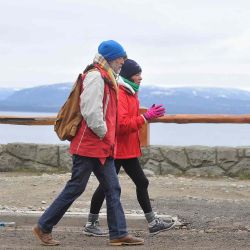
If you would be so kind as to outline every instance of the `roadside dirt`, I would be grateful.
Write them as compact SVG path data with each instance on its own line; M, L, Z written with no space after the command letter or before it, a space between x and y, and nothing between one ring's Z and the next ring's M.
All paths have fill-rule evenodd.
M182 221L190 223L188 226L165 232L153 237L149 236L143 214L136 198L134 183L123 173L120 177L120 182L122 189L122 202L128 222L129 231L145 239L145 246L135 247L130 249L223 249L250 249L250 180L240 180L228 178L213 179L193 178L168 176L164 177L149 177L150 183L149 191L154 211L163 217L167 215L177 216ZM40 175L20 173L0 173L0 221L16 221L16 228L0 228L0 249L42 249L31 234L31 227L36 223L37 219L63 188L66 182L70 178L70 174L46 174ZM81 232L88 212L91 196L98 184L94 176L91 177L85 192L73 205L65 216L55 229L54 234L63 244L55 249L111 249L107 245L107 239L103 238L96 239L83 236ZM105 203L101 215L101 224L106 227Z

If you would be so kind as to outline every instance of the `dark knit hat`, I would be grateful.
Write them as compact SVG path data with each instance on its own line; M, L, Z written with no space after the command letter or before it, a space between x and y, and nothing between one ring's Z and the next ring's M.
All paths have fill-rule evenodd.
M116 59L120 57L127 57L126 53L123 47L117 42L113 40L107 40L109 41L104 41L99 45L98 49L98 53L102 55L107 61L111 61Z
M131 59L127 59L124 63L122 67L120 72L120 76L121 76L129 80L130 80L130 78L134 75L142 72L142 70L138 63Z

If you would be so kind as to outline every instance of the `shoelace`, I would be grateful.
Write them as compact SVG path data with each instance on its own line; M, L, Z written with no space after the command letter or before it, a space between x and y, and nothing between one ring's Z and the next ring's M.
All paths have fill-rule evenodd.
M45 240L49 241L53 239L51 234L44 234L44 236Z
M94 223L93 221L93 225L99 227L99 225L100 225L98 220L97 219Z
M155 223L158 224L163 222L163 220L161 218L157 217L155 219Z
M98 220L97 219L94 223L95 226L99 226L100 224Z
M173 223L176 221L172 218L168 218L170 219L165 220L160 217L156 217L155 219L156 223Z

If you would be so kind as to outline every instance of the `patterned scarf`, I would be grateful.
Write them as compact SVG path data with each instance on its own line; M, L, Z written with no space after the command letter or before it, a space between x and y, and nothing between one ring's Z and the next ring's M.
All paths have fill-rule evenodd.
M121 77L125 83L129 84L133 89L135 92L138 92L139 88L139 85L135 83L134 82L127 79L121 76Z
M108 63L105 59L101 54L97 54L94 59L94 63L97 63L100 67L101 68L107 72L109 77L116 92L118 92L118 88L117 79L116 81L117 76Z

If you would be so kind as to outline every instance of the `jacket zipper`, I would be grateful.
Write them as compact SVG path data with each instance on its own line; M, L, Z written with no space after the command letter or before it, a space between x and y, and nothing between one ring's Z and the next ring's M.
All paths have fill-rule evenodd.
M82 141L84 135L87 127L87 123L86 122L84 130L81 136L81 138L78 144L77 149L77 154L79 149L79 148Z
M109 100L110 97L108 92L107 96L104 108L104 114L103 112L104 120L105 122L106 119L106 113Z

